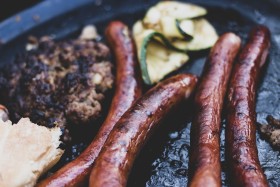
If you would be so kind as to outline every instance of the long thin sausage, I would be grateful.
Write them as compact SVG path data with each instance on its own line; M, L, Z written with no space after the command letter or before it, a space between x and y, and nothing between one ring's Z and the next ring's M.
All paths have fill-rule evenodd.
M195 116L192 124L191 135L190 169L191 169L189 186L194 187L215 187L221 186L221 176L220 153L220 137L221 113L224 99L227 88L229 78L234 60L240 48L241 42L239 37L232 33L227 33L222 35L211 50L205 65L203 73L195 97Z
M116 76L116 87L115 92L109 112L107 117L93 141L81 155L73 161L67 164L54 174L41 182L38 186L58 187L67 186L80 186L86 184L88 181L89 175L93 164L108 136L115 124L129 107L133 104L136 99L140 97L142 93L141 83L140 68L139 70L136 54L136 50L131 36L127 26L120 22L114 21L107 27L106 34L107 39L115 55L117 71Z
M126 186L128 176L132 167L134 161L137 155L151 134L158 126L159 122L167 113L191 94L196 84L196 77L192 75L182 74L173 77L160 83L149 91L142 97L123 115L114 128L108 138L98 158L97 159L90 176L90 187L122 187Z
M250 34L249 40L243 50L242 50L237 62L234 67L230 83L228 96L227 115L226 138L226 146L227 162L230 167L230 179L233 186L256 187L261 187L268 186L268 184L259 162L256 144L256 113L255 111L256 89L261 67L264 65L267 57L270 44L270 31L265 27L259 26L254 28Z

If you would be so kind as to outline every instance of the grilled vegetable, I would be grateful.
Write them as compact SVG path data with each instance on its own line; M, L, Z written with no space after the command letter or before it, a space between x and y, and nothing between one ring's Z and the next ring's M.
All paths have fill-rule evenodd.
M193 35L193 22L189 19L200 17L206 15L207 11L203 8L195 5L184 3L173 1L162 1L155 6L149 9L144 19L143 20L143 24L145 28L152 29L160 32L164 35L169 38L177 38L184 39L186 36L189 37Z
M182 35L183 35L186 40L190 40L193 39L194 31L194 25L192 20L180 20L176 19L176 27L181 34Z
M217 41L218 37L218 36L215 30L211 24L205 19L203 18L199 18L201 19L197 19L193 20L193 26L194 24L192 36L193 39L191 41L177 40L171 43L177 48L183 50L192 51L196 51L209 48L213 46L213 44Z
M142 28L141 22L138 22L134 27L133 31L135 35L135 39L138 50L138 56L141 68L143 81L147 84L152 84L157 82L163 78L166 75L175 70L176 70L186 63L189 58L187 54L180 51L172 46L170 42L160 33L153 30L141 30Z
M207 10L204 8L193 4L180 2L174 1L160 1L155 7L160 11L162 15L170 16L179 19L190 19L199 17L203 16L207 14Z
M215 30L212 26L206 19L202 18L207 13L206 9L195 5L173 1L163 1L150 8L142 21L136 22L133 28L133 33L137 46L139 60L141 67L143 80L147 84L152 84L158 82L168 74L176 70L186 63L189 58L186 51L195 51L209 48L214 45L218 37Z

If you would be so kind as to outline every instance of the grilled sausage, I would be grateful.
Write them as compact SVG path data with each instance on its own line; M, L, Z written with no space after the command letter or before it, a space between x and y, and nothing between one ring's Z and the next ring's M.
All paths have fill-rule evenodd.
M240 54L237 62L234 66L229 87L227 110L226 142L227 162L229 166L230 175L233 186L255 187L268 186L268 184L259 162L256 144L256 117L255 106L257 81L259 77L261 67L264 65L267 57L270 44L270 32L265 26L257 26L251 31L249 40Z
M122 187L126 186L128 176L132 167L134 161L138 153L152 133L158 126L159 122L173 107L181 102L191 94L195 86L197 80L195 76L186 74L181 74L164 81L150 90L142 97L123 115L114 128L108 138L97 159L90 176L90 186L93 187Z
M195 116L192 124L191 131L190 172L190 181L189 186L193 187L200 186L204 187L209 186L213 187L217 186L221 186L221 177L220 154L220 139L221 113L228 82L232 67L233 62L239 50L241 43L241 41L239 37L232 33L226 33L220 37L212 49L206 62L202 76L195 97Z
M135 46L127 26L120 22L115 21L115 22L110 23L106 30L106 36L115 56L117 69L116 78L116 89L108 115L95 138L82 154L73 161L67 164L54 174L40 183L38 186L58 187L67 186L80 186L88 182L89 175L93 164L107 138L110 132L116 123L123 114L142 93L140 69L138 65Z

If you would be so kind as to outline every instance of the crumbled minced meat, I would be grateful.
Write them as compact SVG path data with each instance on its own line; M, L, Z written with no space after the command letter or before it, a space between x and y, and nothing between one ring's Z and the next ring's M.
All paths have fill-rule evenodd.
M69 133L69 125L83 125L88 124L99 117L102 110L102 101L104 100L105 94L113 85L112 65L110 61L110 52L107 46L93 40L81 40L81 39L56 42L45 36L39 40L33 37L32 44L36 47L25 53L17 56L15 60L12 64L8 64L0 73L0 102L6 105L10 113L12 120L17 122L21 117L29 117L32 122L48 127L59 126L63 132L63 141L67 142L71 140Z
M259 128L262 135L263 134L273 146L280 148L280 120L278 120L273 117L269 115L267 118L268 125L265 125L259 124Z

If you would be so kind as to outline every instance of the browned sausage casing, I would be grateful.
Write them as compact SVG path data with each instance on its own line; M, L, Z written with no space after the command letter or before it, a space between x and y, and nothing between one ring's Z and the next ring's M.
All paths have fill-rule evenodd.
M114 128L108 138L97 159L90 176L90 187L122 187L126 186L128 176L132 167L134 161L137 155L151 134L158 126L160 120L173 108L189 96L192 92L196 84L197 80L196 76L185 74L181 74L168 79L159 84L150 90L142 97L123 115Z
M241 42L239 37L232 33L226 33L220 37L212 49L206 62L202 76L195 97L195 116L192 124L191 135L190 170L191 170L189 186L196 187L212 187L221 186L221 177L220 154L220 137L221 113L228 82L232 67L233 62L240 48Z
M249 40L239 56L238 60L233 69L233 73L231 77L229 88L227 108L226 144L227 163L230 165L230 176L233 186L255 187L268 186L266 179L259 162L256 144L256 114L255 110L256 90L257 82L261 67L262 67L266 60L270 44L270 31L265 27L259 26L254 28L250 34Z
M80 186L88 182L90 172L93 164L107 138L110 132L116 123L127 109L131 106L134 101L142 95L140 68L139 69L136 54L136 50L131 36L127 26L120 22L115 21L109 24L106 31L106 37L115 55L117 72L116 75L116 89L108 115L105 121L102 125L98 133L92 142L82 154L76 159L63 167L50 177L41 182L38 186L58 187L67 186Z

